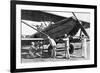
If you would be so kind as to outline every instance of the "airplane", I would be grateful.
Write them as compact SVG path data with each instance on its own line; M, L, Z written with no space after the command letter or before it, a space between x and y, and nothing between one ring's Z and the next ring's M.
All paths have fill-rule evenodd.
M37 33L34 33L36 34L29 36L31 37L27 39L27 38L21 40L24 40L25 43L25 40L29 40L34 41L32 40L37 41L38 40L38 41L42 41L47 40L48 35L49 36L57 42L55 43L63 42L62 39L63 37L64 39L64 34L70 35L72 37L71 41L70 39L70 43L72 42L76 43L74 42L81 42L81 36L83 32L85 36L89 39L89 36L85 30L86 29L82 26L84 25L88 25L87 29L88 28L89 28L90 23L82 21L81 20L81 24L80 22L77 18L75 14L74 13L73 11L72 14L73 14L75 18L72 17L68 18L64 18L64 19L54 23L55 24L52 24L48 26L41 31L38 30L32 26L27 23L23 21L20 21L23 23L37 31ZM81 29L80 34L80 36L78 38L74 39L73 40L73 36L74 38L76 34L79 30L80 29ZM70 45L70 53L71 55L74 51L74 46L71 44ZM36 39L32 39L34 38L38 38ZM38 39L39 38L39 40Z

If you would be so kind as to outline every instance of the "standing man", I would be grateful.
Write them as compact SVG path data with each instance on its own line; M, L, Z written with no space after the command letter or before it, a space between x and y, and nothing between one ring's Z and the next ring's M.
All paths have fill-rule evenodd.
M85 36L83 34L82 36L82 57L87 58L87 40Z
M63 39L65 42L65 49L66 49L65 53L65 57L68 59L70 59L70 55L69 51L70 47L69 38L71 36L67 36L67 34L65 34L65 38Z
M55 58L56 56L56 42L53 40L55 39L53 39L48 36L48 37L50 44L51 47L48 49L50 49L49 53L51 50L51 57Z

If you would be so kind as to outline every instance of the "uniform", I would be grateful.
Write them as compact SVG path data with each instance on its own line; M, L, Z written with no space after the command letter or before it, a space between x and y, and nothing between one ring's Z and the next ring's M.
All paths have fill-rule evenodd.
M82 40L82 57L87 58L87 46L86 37L83 37Z
M70 55L69 51L70 47L69 38L67 35L63 40L65 41L65 49L66 49L65 53L65 57L69 59L70 59Z
M50 49L49 53L51 50L51 57L55 58L56 56L56 42L53 40L55 39L53 39L49 37L48 37L50 44L50 46L49 51Z

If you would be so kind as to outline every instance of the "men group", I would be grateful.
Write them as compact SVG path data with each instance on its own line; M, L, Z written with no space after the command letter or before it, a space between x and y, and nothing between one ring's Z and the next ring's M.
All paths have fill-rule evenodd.
M55 58L56 58L56 51L57 45L55 41L55 40L48 36L49 37L47 37L49 41L49 45L48 52L50 56L50 57ZM37 57L41 57L41 55L40 51L37 50L39 50L38 46L35 46L37 45L33 42L32 41L32 45L29 50L29 54L34 58ZM65 38L63 39L65 42L65 57L68 59L70 59L69 48L69 36L68 38L67 34L65 34Z
M55 40L48 36L47 39L48 37L49 43L48 54L51 56L49 57L56 58L56 53L57 45L55 41ZM42 52L38 46L37 47L33 41L32 44L32 45L29 50L29 54L34 58L35 57L41 57L42 54L40 53ZM66 34L65 33L65 38L64 36L63 40L65 43L65 55L66 59L70 59L70 51L69 53L70 45L70 38L69 40L70 36L69 36ZM86 58L87 56L87 48L86 37L85 39L83 35L82 38L82 48L81 46L82 50L82 57Z

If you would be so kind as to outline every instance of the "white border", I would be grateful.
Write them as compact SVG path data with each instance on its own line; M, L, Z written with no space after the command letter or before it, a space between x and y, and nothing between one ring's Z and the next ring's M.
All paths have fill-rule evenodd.
M28 5L16 5L16 68L19 69L28 68L32 68L47 67L62 66L66 66L79 65L83 65L94 64L94 9L90 9L78 8L62 7L58 7L46 6L42 6ZM21 13L21 9L30 10L51 10L56 11L54 10L59 11L65 11L80 12L90 12L90 27L91 25L90 30L90 37L91 35L90 40L91 40L90 43L90 59L88 60L72 61L67 61L53 62L39 62L35 63L37 62L33 63L21 63L21 54L20 56L21 52L21 44L20 39L21 41L20 36L20 31L21 33L20 27Z

